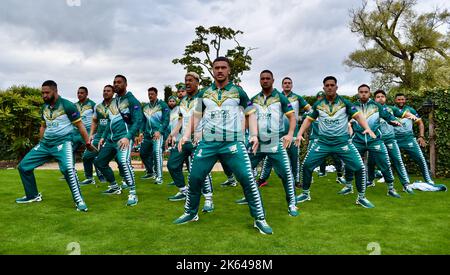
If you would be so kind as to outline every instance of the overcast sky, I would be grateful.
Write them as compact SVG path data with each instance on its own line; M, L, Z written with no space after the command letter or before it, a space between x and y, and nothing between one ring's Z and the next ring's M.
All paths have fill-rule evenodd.
M246 1L224 0L152 0L148 1L140 0L123 1L113 0L3 0L0 15L0 31L2 38L0 45L0 90L13 85L26 85L39 87L44 80L51 79L57 81L61 95L75 102L77 87L86 85L90 91L90 97L97 102L101 101L103 86L112 82L114 75L123 74L128 77L129 88L140 101L147 101L147 87L156 86L161 92L159 98L163 98L163 87L183 81L184 73L182 66L172 64L171 60L181 56L186 45L193 41L195 27L202 25L206 27L219 25L241 30L245 33L238 38L243 45L259 48L251 53L253 58L252 71L244 73L242 85L250 97L260 91L259 72L267 68L275 72L276 88L280 88L281 79L286 76L293 78L295 91L303 95L312 95L322 88L321 81L325 75L334 75L338 77L341 94L354 94L359 84L370 83L371 75L359 69L350 70L343 65L345 58L359 46L359 38L349 31L349 9L361 6L362 0L285 0L281 1L261 0ZM450 8L449 0L421 0L417 6L417 12L430 11L436 7Z

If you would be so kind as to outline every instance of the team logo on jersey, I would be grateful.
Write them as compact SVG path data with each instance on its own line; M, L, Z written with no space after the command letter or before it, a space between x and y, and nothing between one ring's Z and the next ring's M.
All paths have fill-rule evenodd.
M391 143L389 144L387 144L388 149L392 150L393 148L393 144Z
M236 144L230 147L229 148L230 152L233 154L237 153L238 149Z
M411 148L415 147L414 146L414 144L412 143L410 143L407 145Z
M341 150L345 152L346 152L350 150L349 146L347 145L343 147L341 147Z
M63 144L57 146L58 152L62 150L63 148Z
M39 144L33 149L36 151L38 151L40 147L40 144Z
M271 148L272 152L272 153L276 153L278 150L278 146L278 145Z
M321 147L319 146L313 151L318 152L319 152Z
M202 149L200 149L196 156L198 157L202 157Z
M381 145L375 145L374 148L375 150L380 151L381 151Z

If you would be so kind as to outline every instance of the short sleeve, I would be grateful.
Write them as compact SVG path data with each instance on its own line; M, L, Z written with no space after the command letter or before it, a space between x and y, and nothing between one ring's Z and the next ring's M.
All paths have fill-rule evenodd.
M307 118L313 121L317 120L318 116L319 118L319 113L317 109L317 106L319 102L315 103L317 104L314 104L310 112L306 114L306 118Z
M70 121L75 124L76 123L79 121L81 121L81 117L79 112L76 106L72 103L66 100L63 101L63 106L66 113Z
M346 107L346 110L347 114L353 118L359 113L359 112L357 108L354 104L349 101L345 99L342 99Z
M285 114L287 114L295 112L293 108L291 103L290 102L287 97L280 93L280 99L282 111Z
M244 112L245 115L247 116L255 112L256 112L256 108L254 107L252 102L245 91L239 88L239 98L240 100L239 105L243 108Z
M301 96L298 96L299 108L305 110L306 110L307 107L311 105Z
M201 91L200 91L197 96L194 100L194 113L198 114L202 114L206 107L203 103L203 98L205 91L205 90ZM181 116L181 111L180 114Z

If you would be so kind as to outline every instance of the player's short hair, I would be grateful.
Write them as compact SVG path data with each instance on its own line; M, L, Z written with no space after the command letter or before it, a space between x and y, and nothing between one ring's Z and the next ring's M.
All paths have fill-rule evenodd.
M366 84L363 84L358 87L358 92L361 88L365 88L364 87L369 89L369 93L371 89L369 88L371 87Z
M103 88L111 88L114 92L114 87L113 86L108 84L109 85L107 85Z
M227 57L220 56L222 57L218 57L213 61L213 65L217 62L218 62L222 61L227 63L229 67L231 66L230 61Z
M156 93L157 95L158 93L158 92L157 88L153 87L150 87L148 90L148 92L151 92L152 91Z
M395 95L395 99L396 98L401 96L406 97L404 93L398 93Z
M125 82L126 84L127 82L127 78L125 76L118 74L120 75L116 75L115 78L122 78Z
M379 94L383 94L386 98L386 92L384 90L380 89L378 90L374 93L374 97L375 97Z
M337 80L336 77L332 76L328 76L324 78L323 83L324 85L327 81L332 80L337 84Z
M285 80L290 80L292 82L294 81L289 77L285 77L284 79L283 77L282 84L283 84Z
M87 94L89 93L88 90L88 88L84 86L82 86L78 88L78 90L82 89L80 90L85 90Z
M42 85L42 87L46 86L54 89L57 89L57 83L55 81L51 80L49 80L45 81Z
M269 70L264 70L259 74L261 75L265 73L267 73L271 75L273 79L274 77L273 73Z

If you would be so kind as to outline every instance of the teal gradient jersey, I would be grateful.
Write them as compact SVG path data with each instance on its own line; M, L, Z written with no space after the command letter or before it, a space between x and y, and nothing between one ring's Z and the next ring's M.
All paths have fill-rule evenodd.
M269 142L275 139L278 145L278 141L286 132L284 121L285 115L290 114L294 114L295 112L289 100L275 88L267 98L262 91L251 99L252 104L256 109L258 125L258 136L261 142Z
M170 109L166 103L162 100L158 100L154 103L148 103L144 104L143 108L142 108L144 116L141 131L144 135L148 136L152 136L156 132L162 134L166 131L169 124Z
M177 125L179 120L179 116L180 106L175 106L171 111L170 109L169 118L169 122L168 129L167 133L170 134L176 126Z
M381 119L380 128L379 127L382 137L383 140L394 139L395 137L395 128L398 128L391 125L383 119ZM406 113L407 113L406 110L401 110L395 106L387 105L383 105L387 110L388 112L397 117L403 118Z
M43 138L41 142L49 146L54 146L59 145L67 141L71 141L74 127L73 125L81 120L80 114L75 105L71 102L59 96L54 106L52 107L48 104L44 104L41 109L41 113L42 123L45 124L45 130Z
M95 138L101 138L103 134L107 127L108 121L108 106L106 106L104 102L103 102L95 106L93 117L93 118L97 120L98 125L97 127L97 131L95 135Z
M90 129L92 123L92 119L94 111L96 104L95 102L89 99L86 99L88 100L84 103L78 102L74 104L77 108L80 114L82 121L83 125L87 128L85 129Z
M297 124L294 135L295 136L297 135L299 128L298 126L299 118L301 111L306 111L310 106L308 102L301 96L292 92L291 92L287 95L286 96L283 92L282 94L287 97L292 107L295 112L295 116L297 123ZM285 136L288 132L289 128L289 120L286 115L285 117L284 115L284 128L285 130L284 134Z
M402 138L409 138L414 137L413 126L414 122L410 119L405 118L401 119L402 126L400 127L396 127L394 128L396 137L397 139ZM409 106L404 106L401 110L405 112L408 112L414 115L419 118L421 118L420 117L416 110ZM416 123L419 121L417 119Z
M215 84L200 92L199 91L195 112L198 113L203 113L203 140L208 142L211 141L244 141L242 111L246 115L248 115L255 112L256 110L245 91L241 88L230 81L223 89L219 89Z
M348 130L348 125L349 117L354 117L359 113L356 107L349 101L338 95L337 95L333 102L330 102L325 98L318 101L313 105L312 110L306 117L314 122L314 121L318 120L318 131L317 135L320 140L331 143L330 144L348 141L350 137Z
M183 136L187 128L188 128L189 122L196 108L198 93L197 94L191 97L186 96L180 101L179 108L179 118L181 118L182 122L181 135L179 135L178 140ZM196 132L201 131L202 129L202 124L201 121L197 127ZM191 138L192 138L194 133L192 133Z
M358 101L355 105L358 111L363 115L367 122L370 128L377 136L377 138L381 138L381 130L380 132L381 118L388 122L397 120L395 118L403 115L403 113L399 112L392 114L388 111L386 107L371 99L370 99L365 103ZM374 139L367 134L363 134L364 130L357 122L353 120L352 125L355 135L354 140L362 142L368 142Z
M137 100L131 92L127 92L124 96L116 96L111 103L108 109L107 116L108 114L108 122L106 130L103 134L103 138L107 139L113 142L117 142L123 138L127 138L133 141L141 126L143 114L140 102Z

